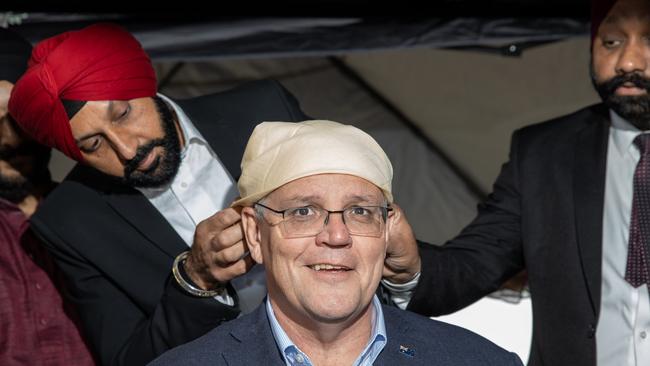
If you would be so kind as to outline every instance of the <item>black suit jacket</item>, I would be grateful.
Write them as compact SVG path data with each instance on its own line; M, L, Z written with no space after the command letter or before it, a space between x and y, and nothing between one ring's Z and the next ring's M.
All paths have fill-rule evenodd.
M498 288L507 279L522 269L527 269L533 307L533 336L529 365L547 365L592 366L596 364L595 333L600 308L601 277L602 229L608 136L610 123L608 110L602 105L595 105L564 117L518 130L513 135L509 161L503 167L486 202L479 206L478 217L455 238L442 247L421 246L423 265L421 280L409 305L410 310L429 315L445 314L466 306Z
M86 335L104 365L143 365L168 349L196 338L226 320L236 317L239 312L237 308L224 305L213 299L199 299L186 294L170 276L173 258L188 247L156 208L136 189L119 184L116 180L88 167L77 165L64 181L47 198L32 217L32 227L42 238L67 277L71 299L79 309ZM246 142L255 125L263 121L297 121L306 119L294 98L275 81L253 82L227 92L177 101L236 180L240 174L240 162Z
M396 366L400 365L471 366L522 366L521 362L517 355L507 352L486 339L460 327L432 320L392 307L383 306L384 317L388 342L375 361L374 365ZM194 341L169 351L150 364L150 366L187 366L220 365L237 366L252 365L285 366L284 361L273 336L264 303L255 312L226 323Z

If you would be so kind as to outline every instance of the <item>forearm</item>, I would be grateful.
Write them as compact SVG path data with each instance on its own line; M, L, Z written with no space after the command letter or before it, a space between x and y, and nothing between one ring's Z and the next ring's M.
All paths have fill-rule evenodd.
M134 325L132 332L124 337L125 341L117 351L102 358L106 364L115 365L144 365L171 348L186 343L199 337L226 321L233 319L240 313L236 307L226 305L212 298L197 298L188 294L175 283L173 277L167 282L163 296L153 312L147 318L143 317L139 323ZM229 293L234 293L233 289L229 288Z

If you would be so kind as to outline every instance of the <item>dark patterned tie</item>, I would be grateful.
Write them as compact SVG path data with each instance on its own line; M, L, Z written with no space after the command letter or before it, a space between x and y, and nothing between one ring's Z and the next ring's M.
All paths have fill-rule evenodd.
M629 282L635 288L640 286L645 283L650 283L650 277L647 253L648 249L648 242L650 239L650 134L641 134L634 139L634 143L639 149L641 153L641 157L637 165L634 175L632 208L630 224L630 230L627 263L625 275L625 280Z

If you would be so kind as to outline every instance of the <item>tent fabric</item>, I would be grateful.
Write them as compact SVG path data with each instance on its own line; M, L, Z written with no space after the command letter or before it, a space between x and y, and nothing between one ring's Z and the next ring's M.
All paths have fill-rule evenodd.
M424 139L403 126L405 122L388 110L370 94L338 69L326 58L301 58L295 59L230 61L193 64L183 69L161 92L174 97L187 97L230 88L245 81L268 77L276 78L297 97L303 109L310 117L334 120L361 128L377 140L391 160L394 169L393 192L397 203L405 209L418 238L433 243L440 244L457 233L460 228L469 221L474 214L479 197L454 171L446 161L428 147ZM168 64L157 64L157 70L161 75L174 65Z
M488 49L507 47L513 44L532 45L589 34L588 19L565 17L532 17L520 18L504 16L495 18L461 17L341 17L245 18L199 19L187 20L182 17L176 20L149 18L140 19L134 15L117 14L95 15L67 15L44 13L30 14L13 28L34 43L39 40L67 30L79 28L98 21L112 21L124 26L133 33L154 60L176 60L191 61L230 58L256 58L341 55L353 52L421 47L435 48L448 47L480 47Z

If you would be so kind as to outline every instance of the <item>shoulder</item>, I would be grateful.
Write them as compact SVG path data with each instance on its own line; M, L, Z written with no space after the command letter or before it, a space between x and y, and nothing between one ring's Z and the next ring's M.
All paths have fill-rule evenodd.
M43 231L47 227L56 228L62 233L79 231L79 225L90 224L94 227L101 220L106 218L102 213L112 217L114 212L106 200L107 196L116 194L139 195L140 193L134 189L121 184L114 178L107 176L92 168L77 164L64 180L52 190L39 206L31 219L32 225L38 232Z
M478 365L520 365L517 356L507 351L485 338L469 330L450 324L431 319L411 312L384 306L383 308L387 325L389 343L402 343L405 339L407 344L409 339L414 340L420 344L411 344L415 349L415 355L427 360L447 360L449 364Z
M231 89L224 91L176 101L183 110L190 113L205 109L214 111L223 116L228 116L229 114L240 115L248 110L252 112L258 110L278 109L291 115L299 113L297 101L294 96L281 85L278 81L271 79L265 79L248 82Z
M529 140L536 140L555 139L562 136L571 136L587 127L609 122L609 112L605 105L601 103L585 107L572 113L546 121L526 126L515 131L519 138Z
M259 333L260 327L264 326L268 327L268 323L261 321L262 317L258 309L254 312L224 323L220 325L204 335L192 341L172 349L166 352L149 364L149 366L183 365L183 366L204 365L218 365L225 364L222 355L230 350L241 347L244 337L239 337L236 335L243 332L250 333Z
M226 329L228 323L235 322L238 320L222 324L208 333L190 342L174 348L164 353L149 364L149 366L159 366L174 365L178 366L207 365L221 365L224 361L220 355L235 341Z

